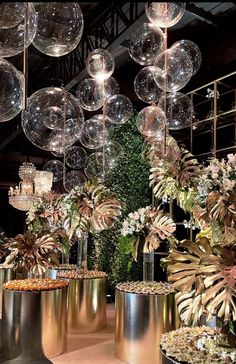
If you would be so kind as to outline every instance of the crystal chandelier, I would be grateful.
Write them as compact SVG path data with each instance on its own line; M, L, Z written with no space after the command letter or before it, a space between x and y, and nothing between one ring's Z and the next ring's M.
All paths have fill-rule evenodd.
M45 193L50 191L52 186L53 174L49 172L37 171L33 163L24 162L19 169L19 176L21 180L20 184L14 188L10 186L9 193L9 202L13 207L22 211L29 211L32 206L39 201L41 196Z

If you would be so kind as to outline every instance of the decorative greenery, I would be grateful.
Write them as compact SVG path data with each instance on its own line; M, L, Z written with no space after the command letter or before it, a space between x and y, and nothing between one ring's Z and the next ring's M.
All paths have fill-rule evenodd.
M136 210L141 207L149 206L151 199L151 192L148 181L149 171L149 167L142 155L143 149L143 139L136 126L136 115L127 122L128 123L114 127L114 133L112 139L120 143L123 148L123 152L120 157L118 165L106 179L105 183L113 189L116 194L124 203L123 216L124 218L131 212ZM130 280L137 280L141 278L142 270L142 262L136 263L132 263L131 253L126 244L120 243L118 241L120 234L121 224L117 223L111 230L103 232L98 235L94 235L94 252L93 261L94 265L97 269L106 271L108 274L108 289L113 295L115 286L118 282Z

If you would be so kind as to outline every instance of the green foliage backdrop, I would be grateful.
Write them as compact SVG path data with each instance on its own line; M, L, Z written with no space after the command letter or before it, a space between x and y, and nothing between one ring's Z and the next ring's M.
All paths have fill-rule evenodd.
M151 203L151 191L149 187L149 168L142 156L143 138L137 129L136 124L136 115L125 124L115 126L112 138L121 144L123 148L123 154L120 159L119 164L111 174L106 179L105 184L112 189L125 204L123 219L129 213L136 210L141 207L145 207ZM90 262L91 266L108 273L108 292L114 294L114 288L117 283L122 281L142 279L142 258L139 259L139 263L131 263L132 260L131 255L126 253L126 246L122 246L119 241L121 223L119 223L112 229L101 233L93 237L93 254Z

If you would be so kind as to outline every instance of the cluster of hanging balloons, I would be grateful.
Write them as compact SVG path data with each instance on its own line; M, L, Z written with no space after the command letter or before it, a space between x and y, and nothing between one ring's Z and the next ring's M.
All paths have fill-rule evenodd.
M122 153L122 148L119 143L111 139L114 124L123 124L130 119L133 113L133 107L129 98L124 95L120 94L119 85L117 81L112 77L115 67L114 59L111 53L104 49L99 48L92 51L88 56L86 62L86 68L90 77L81 81L76 90L76 95L82 108L88 111L96 111L100 109L99 113L93 116L86 121L79 139L83 147L88 149L90 153L85 161L84 171L88 179L92 179L96 177L104 178L117 164Z
M79 43L81 39L84 27L83 16L79 4L74 2L64 3L55 2L51 3L26 3L7 3L0 3L0 82L1 86L0 91L0 122L5 122L12 119L21 112L23 106L24 80L23 74L19 71L8 61L3 58L15 56L23 52L25 48L32 44L41 52L49 56L58 57L65 55L72 51ZM27 18L28 28L27 35L25 32Z
M132 59L144 67L137 74L134 81L134 90L139 99L148 104L137 116L137 126L140 132L146 137L155 137L160 138L166 126L172 130L182 129L190 124L193 112L193 106L189 97L179 91L186 86L190 79L199 70L202 58L199 47L193 42L189 40L181 40L175 43L170 48L165 49L166 34L160 28L167 28L176 24L184 14L186 3L166 3L152 2L150 3L145 3L145 11L147 17L150 22L146 22L131 34L129 45L129 53Z

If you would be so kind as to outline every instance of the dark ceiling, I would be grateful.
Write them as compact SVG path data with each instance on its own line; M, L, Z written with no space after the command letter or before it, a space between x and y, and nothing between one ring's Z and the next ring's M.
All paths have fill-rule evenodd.
M130 33L140 24L147 20L144 10L144 3L140 2L93 2L79 2L84 16L85 26L83 38L79 46L68 55L60 58L49 57L36 50L33 46L29 46L29 95L41 88L48 86L63 86L74 94L79 81L88 76L84 66L87 55L92 50L99 47L107 48L114 56L116 64L114 75L120 85L120 92L131 99L135 108L139 110L145 106L136 96L133 89L133 81L141 66L137 64L129 57L128 48L128 41ZM187 92L193 89L228 73L236 70L236 3L218 2L188 2L185 14L178 24L168 30L168 45L170 46L176 41L182 39L188 39L196 42L201 50L203 59L201 67L197 74L193 77L183 92ZM0 124L0 189L6 189L19 182L18 173L19 165L24 161L29 161L36 164L37 169L42 169L45 162L50 159L55 159L52 154L36 147L26 138L21 128L20 114L16 119ZM23 54L8 59L21 71L22 69Z

